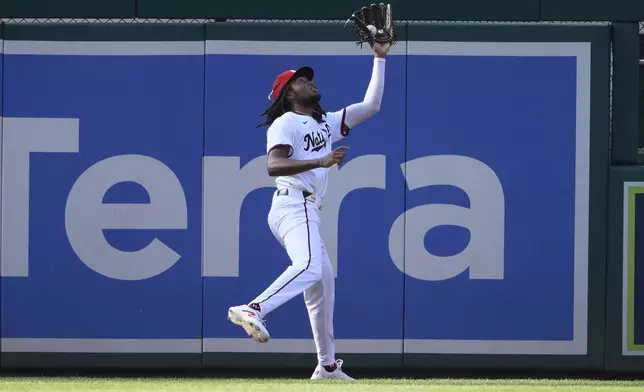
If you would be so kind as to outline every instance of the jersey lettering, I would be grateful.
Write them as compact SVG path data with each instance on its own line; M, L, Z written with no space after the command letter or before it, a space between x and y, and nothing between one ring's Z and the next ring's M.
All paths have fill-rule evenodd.
M312 132L304 136L304 141L305 145L304 150L308 152L309 151L318 152L327 145L327 138L319 131L315 132Z

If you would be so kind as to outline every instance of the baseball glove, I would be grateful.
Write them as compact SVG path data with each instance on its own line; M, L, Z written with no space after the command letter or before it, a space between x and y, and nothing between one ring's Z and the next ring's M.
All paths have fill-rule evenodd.
M365 6L352 14L345 24L345 28L349 22L353 22L355 31L358 36L357 44L361 45L366 42L373 47L374 42L395 44L396 38L395 25L392 17L391 4L372 4L369 6Z

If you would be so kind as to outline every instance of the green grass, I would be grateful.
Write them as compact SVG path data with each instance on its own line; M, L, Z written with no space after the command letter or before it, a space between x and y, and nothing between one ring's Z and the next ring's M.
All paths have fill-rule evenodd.
M169 391L223 391L256 392L265 391L288 392L325 391L350 391L367 392L390 391L445 391L449 392L504 391L533 392L558 391L624 391L635 392L644 389L644 381L607 381L568 379L559 380L545 379L505 379L501 380L471 379L362 379L352 383L341 382L282 379L164 378L143 378L57 377L0 377L0 391L152 391L156 392Z

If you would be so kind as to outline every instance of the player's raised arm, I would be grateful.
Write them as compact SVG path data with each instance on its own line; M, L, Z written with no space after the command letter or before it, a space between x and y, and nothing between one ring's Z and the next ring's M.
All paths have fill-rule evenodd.
M391 45L387 43L382 44L378 43L374 43L373 47L374 55L372 72L370 81L362 102L352 104L346 107L345 112L344 124L349 128L353 128L376 114L380 109L384 90L386 57Z
M358 43L368 43L372 48L375 56L374 58L371 79L362 102L356 103L349 106L344 110L343 122L341 126L341 135L346 135L349 129L354 127L373 116L379 111L383 96L385 76L385 58L392 44L396 43L396 30L392 15L391 5L381 3L363 7L352 14L346 23L353 22L354 28L358 36Z

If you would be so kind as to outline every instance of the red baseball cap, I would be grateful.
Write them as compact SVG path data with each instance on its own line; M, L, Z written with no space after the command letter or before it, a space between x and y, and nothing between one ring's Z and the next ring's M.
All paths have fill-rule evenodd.
M308 80L313 80L314 75L314 71L311 67L305 66L295 70L288 70L281 73L277 77L273 83L271 93L268 98L270 100L278 98L282 90L293 78L301 76L305 76Z

